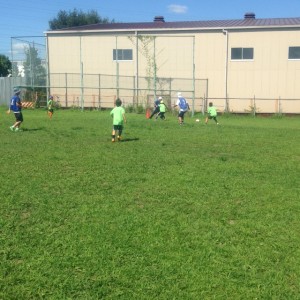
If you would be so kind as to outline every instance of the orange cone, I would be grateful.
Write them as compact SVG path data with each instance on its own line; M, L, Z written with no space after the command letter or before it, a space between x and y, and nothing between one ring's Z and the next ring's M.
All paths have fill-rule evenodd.
M151 111L148 107L148 109L146 109L146 118L149 119L151 115Z

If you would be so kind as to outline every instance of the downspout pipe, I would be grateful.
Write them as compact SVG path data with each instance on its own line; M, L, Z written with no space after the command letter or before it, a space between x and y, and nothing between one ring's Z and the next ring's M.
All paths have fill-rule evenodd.
M224 82L225 92L224 99L225 97L225 112L229 111L228 110L228 76L228 30L224 29L222 29L222 33L224 34L226 38L225 43L225 78Z

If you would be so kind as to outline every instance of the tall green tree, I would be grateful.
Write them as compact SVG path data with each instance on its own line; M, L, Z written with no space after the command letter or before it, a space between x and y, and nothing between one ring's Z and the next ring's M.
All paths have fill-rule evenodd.
M25 74L26 78L26 84L29 86L44 86L46 83L46 71L45 66L42 65L42 60L39 56L38 49L35 48L34 45L29 45L25 50L26 59L24 63Z
M5 77L9 74L11 73L12 64L8 57L4 55L1 55L0 53L0 77Z
M108 18L104 18L100 17L98 13L94 10L89 11L86 13L75 9L72 11L59 10L57 17L49 21L49 26L51 30L63 29L64 28L80 26L99 23L114 23L114 20L109 20Z
M38 107L40 99L47 97L46 96L46 88L45 88L47 80L46 79L46 69L41 58L39 56L38 49L35 48L34 45L29 45L25 50L26 59L24 62L25 75L27 88L25 97L29 100L36 101L36 104Z

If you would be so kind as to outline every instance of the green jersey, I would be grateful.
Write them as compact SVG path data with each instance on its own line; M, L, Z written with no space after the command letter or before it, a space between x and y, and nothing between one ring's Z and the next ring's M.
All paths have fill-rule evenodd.
M120 106L121 107L115 107L110 113L111 116L113 116L113 125L123 125L123 115L125 114L125 110L124 108Z
M166 107L164 103L163 103L159 104L160 113L161 112L166 112Z
M209 107L207 111L210 116L213 117L217 116L217 111L215 107L214 106L210 106L212 107Z
M52 109L53 107L52 108L53 104L53 100L51 99L49 99L47 103L48 109Z

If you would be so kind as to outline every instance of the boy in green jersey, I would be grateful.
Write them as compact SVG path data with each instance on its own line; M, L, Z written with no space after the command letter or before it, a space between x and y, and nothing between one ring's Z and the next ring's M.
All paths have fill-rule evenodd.
M52 119L53 113L54 112L53 107L53 96L50 95L50 96L47 102L48 115L50 119Z
M118 135L117 138L120 142L123 128L123 124L126 123L125 110L122 106L121 108L122 102L119 98L115 101L116 106L110 113L110 114L113 118L113 123L112 138L112 142L115 142L116 131L118 131Z
M208 114L206 118L205 123L207 124L209 119L213 119L216 123L218 126L219 124L217 120L217 111L215 107L214 107L212 102L210 102L209 105L207 112Z
M166 105L165 105L163 100L161 100L159 106L158 104L159 109L159 113L157 114L155 119L157 119L159 117L163 120L165 119Z

